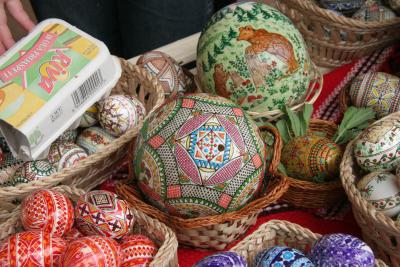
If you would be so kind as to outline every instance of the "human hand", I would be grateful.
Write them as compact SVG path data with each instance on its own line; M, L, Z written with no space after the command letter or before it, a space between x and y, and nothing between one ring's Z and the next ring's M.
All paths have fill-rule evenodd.
M5 9L6 8L16 21L25 29L29 31L34 27L34 23L29 17L25 10L24 10L20 0L0 0L0 55L4 53L8 49L13 46L15 42L13 38L9 28L7 24L7 18L6 14Z

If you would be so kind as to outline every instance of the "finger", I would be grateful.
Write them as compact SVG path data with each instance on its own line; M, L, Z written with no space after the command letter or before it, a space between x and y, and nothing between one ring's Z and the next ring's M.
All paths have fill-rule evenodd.
M15 42L14 41L11 33L9 28L7 24L7 19L6 14L4 9L4 5L3 3L1 7L0 5L0 41L2 42L6 49L7 49L14 45Z
M10 13L20 25L26 29L26 30L31 31L35 25L26 12L23 7L20 1L21 0L8 0L10 1L6 1L6 5Z

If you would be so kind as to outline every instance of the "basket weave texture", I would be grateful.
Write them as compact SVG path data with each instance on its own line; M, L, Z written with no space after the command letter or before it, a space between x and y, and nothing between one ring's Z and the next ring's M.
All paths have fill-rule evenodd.
M379 22L369 22L361 21L341 16L329 10L318 7L313 1L307 0L276 0L276 4L279 10L291 19L296 27L300 30L308 46L310 55L317 65L328 67L336 67L350 62L355 59L360 58L373 52L393 44L400 39L400 18L396 18Z
M23 198L34 191L43 188L50 188L60 183L76 186L85 190L89 190L102 183L115 168L126 154L129 144L135 136L137 136L142 125L142 120L137 126L129 130L124 134L113 141L100 151L80 161L76 164L52 175L33 182L19 184L15 186L0 187L0 202L11 201ZM123 71L120 80L112 90L111 94L127 94L136 96L145 105L148 115L164 102L164 92L157 79L152 77L146 70L135 65L131 65L127 60L120 59L121 65ZM5 210L3 204L0 209Z
M262 193L259 198L254 200L240 210L218 215L187 219L167 214L148 204L143 200L141 195L134 186L123 184L117 185L117 191L120 196L128 201L132 206L146 214L157 219L173 229L177 235L178 241L182 244L198 248L222 250L241 236L247 231L249 227L255 224L258 215L265 207L279 199L287 189L288 185L285 178L281 175L276 175L271 177L268 187L268 192ZM278 133L274 128L266 127L264 129L268 129L274 136L274 150L271 163L269 167L269 174L275 173L280 157L282 142ZM133 177L132 169L129 176ZM132 142L132 147L131 151L134 151ZM132 154L130 160L132 163Z
M159 249L153 260L150 264L151 267L173 267L178 266L177 250L178 244L175 234L171 229L164 224L148 216L132 207L130 208L135 219L135 227L139 226L140 230L146 233L150 237L158 241ZM4 239L13 234L21 230L20 213L20 206L17 206L13 212L11 217L6 221L0 224L0 240ZM63 186L54 187L53 189L65 194L73 200L76 200L86 192L84 190L62 185Z
M269 248L280 245L298 249L303 252L308 253L314 242L322 235L311 232L309 229L304 228L299 225L285 221L277 220L272 220L263 224L254 232L248 236L231 249L229 250L236 252L244 257L250 266L254 266L254 261L257 254L258 253ZM380 267L388 266L380 260L375 260L375 266Z
M287 202L296 207L303 208L328 208L333 206L346 198L346 195L340 180L338 179L335 181L323 183L315 183L298 179L287 177L289 185L287 192L283 195L282 200ZM316 119L311 119L309 126L309 132L321 132L326 134L326 137L331 138L336 133L337 125L329 121Z
M400 223L395 221L381 212L376 210L375 207L362 197L360 191L357 189L356 184L359 178L361 178L358 165L355 161L353 155L353 145L355 141L351 141L348 145L345 151L340 170L342 183L348 197L352 204L353 212L356 220L362 231L364 239L379 256L383 260L389 265L394 266L400 266ZM400 120L400 112L396 112L384 118L386 120Z

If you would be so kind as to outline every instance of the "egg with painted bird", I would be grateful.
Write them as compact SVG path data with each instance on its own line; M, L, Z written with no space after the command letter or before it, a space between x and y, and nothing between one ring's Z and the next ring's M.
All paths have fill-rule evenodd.
M390 217L393 217L400 213L400 188L397 182L397 177L393 174L389 172L385 171L377 171L369 174L365 176L358 182L357 187L359 189L362 196L379 211L383 212L385 214Z
M400 162L400 120L388 117L390 118L384 118L374 123L364 130L362 133L354 143L353 151L356 161L361 168L366 171L386 170L390 171L396 168L396 167Z
M291 177L304 180L316 182L322 182L332 180L339 177L339 168L343 153L342 148L331 140L325 137L313 134L306 134L306 135L294 138L284 145L281 156L281 161L285 167L288 174Z
M265 4L250 1L230 5L215 13L208 22L202 32L197 46L197 68L199 80L203 91L216 94L230 99L248 111L259 112L270 111L300 103L304 101L312 74L312 64L303 37L291 21L279 11L273 7Z
M246 267L248 266L246 260L240 255L235 252L227 251L225 252L221 252L213 254L204 258L193 265L193 267L215 267L213 266L220 267Z
M393 75L381 72L369 72L356 78L352 84L349 93L352 104L357 107L370 107L375 111L378 118L384 117L394 112L400 111L400 78Z
M352 266L375 267L375 259L374 254L368 245L358 238L347 234L338 234L325 235L318 239L311 248L310 257L315 266Z
M296 249L283 246L276 246L260 252L259 252L256 257L254 266L257 267L283 266L288 267L295 267L299 266L306 267L314 267L314 264L308 259L304 253Z

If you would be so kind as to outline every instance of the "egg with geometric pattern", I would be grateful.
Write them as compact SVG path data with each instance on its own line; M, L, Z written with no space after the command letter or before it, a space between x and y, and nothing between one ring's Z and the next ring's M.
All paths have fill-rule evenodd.
M256 257L254 266L257 267L283 266L288 267L315 267L311 260L306 257L304 253L296 249L283 246L276 246L269 249L259 252Z
M122 254L121 267L131 267L148 266L152 261L157 253L158 249L157 245L148 237L140 234L131 234L123 237L120 243L121 250Z
M248 267L248 265L244 257L235 252L229 251L225 251L223 252L219 252L206 257L202 259L193 265L193 267Z
M257 196L264 177L266 152L265 145L254 122L241 107L227 99L207 94L193 94L177 97L166 102L146 120L137 140L134 163L135 172L139 187L150 203L161 210L170 214L187 218L193 218L220 214L240 209Z
M86 235L99 235L119 239L126 235L130 230L131 225L134 223L134 218L129 207L129 205L126 201L121 199L115 194L111 192L102 190L95 190L87 193L79 198L76 204L75 209L76 225L80 232Z

